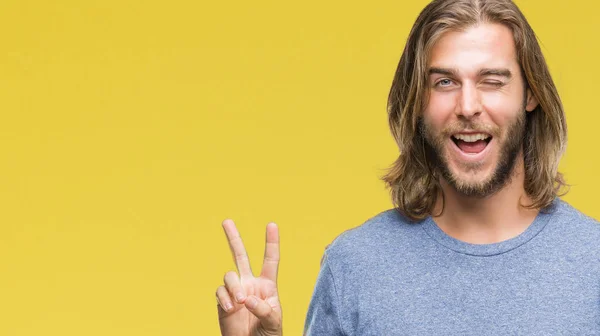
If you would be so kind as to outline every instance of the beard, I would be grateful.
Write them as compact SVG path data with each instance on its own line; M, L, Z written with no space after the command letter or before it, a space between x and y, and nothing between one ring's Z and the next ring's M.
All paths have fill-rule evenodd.
M421 119L419 123L419 129L424 140L424 146L428 161L432 161L434 171L440 175L458 192L468 197L483 198L494 194L509 183L513 175L519 152L522 150L525 139L527 123L526 112L517 113L516 119L508 126L503 139L500 139L501 133L499 128L468 121L462 121L449 125L436 135L428 124ZM498 161L491 175L485 179L474 182L462 179L450 169L448 159L444 154L444 149L450 136L464 129L476 130L490 134L496 140L499 147L499 154ZM474 174L481 169L482 163L462 163L459 168Z

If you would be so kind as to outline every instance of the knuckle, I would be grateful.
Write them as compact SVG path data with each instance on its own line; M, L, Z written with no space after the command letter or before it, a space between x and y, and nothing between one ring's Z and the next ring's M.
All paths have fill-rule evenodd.
M237 234L235 235L230 238L230 242L235 243L243 242L242 241L241 235Z
M227 292L226 288L224 286L220 286L217 288L216 295L218 297L222 295Z
M237 277L237 273L233 271L229 271L226 273L225 274L223 279L225 283L226 283L231 280L236 278Z
M264 260L265 262L270 263L275 263L273 264L279 263L280 259L281 258L273 257L265 257Z
M263 311L263 316L261 316L262 319L271 323L268 324L272 324L277 320L274 318L274 314L272 309L268 309L268 310L265 309L264 313Z

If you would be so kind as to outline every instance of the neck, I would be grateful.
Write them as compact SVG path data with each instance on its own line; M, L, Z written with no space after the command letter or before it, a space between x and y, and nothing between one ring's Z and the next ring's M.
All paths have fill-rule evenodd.
M438 197L435 213L440 215L433 218L439 227L450 236L469 243L478 244L487 244L500 242L517 236L527 229L538 214L538 210L525 208L521 204L526 204L530 201L524 189L524 171L523 156L519 155L513 171L512 177L507 185L492 195L483 198L467 196L459 192L442 179L441 184L444 197Z

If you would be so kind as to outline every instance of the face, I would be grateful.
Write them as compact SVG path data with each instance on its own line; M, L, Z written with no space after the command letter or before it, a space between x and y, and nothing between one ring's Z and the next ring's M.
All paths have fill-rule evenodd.
M433 47L428 64L428 80L429 100L422 117L420 128L430 155L446 182L459 192L468 196L485 197L498 191L510 180L517 160L522 158L522 146L525 134L526 113L536 108L537 101L526 88L519 66L511 30L501 24L480 24L461 31L450 31L443 34Z

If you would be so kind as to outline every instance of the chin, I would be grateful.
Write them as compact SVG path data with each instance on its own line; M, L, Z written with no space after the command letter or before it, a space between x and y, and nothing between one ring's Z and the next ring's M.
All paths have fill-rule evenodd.
M488 160L484 160L477 162L458 162L454 161L449 169L452 178L457 181L468 184L484 184L492 179L495 171L497 170L497 164L494 164Z
M500 184L495 179L493 167L483 168L485 167L479 167L465 170L459 170L455 169L451 170L451 176L445 176L446 182L455 190L462 195L470 197L487 197L499 190Z

